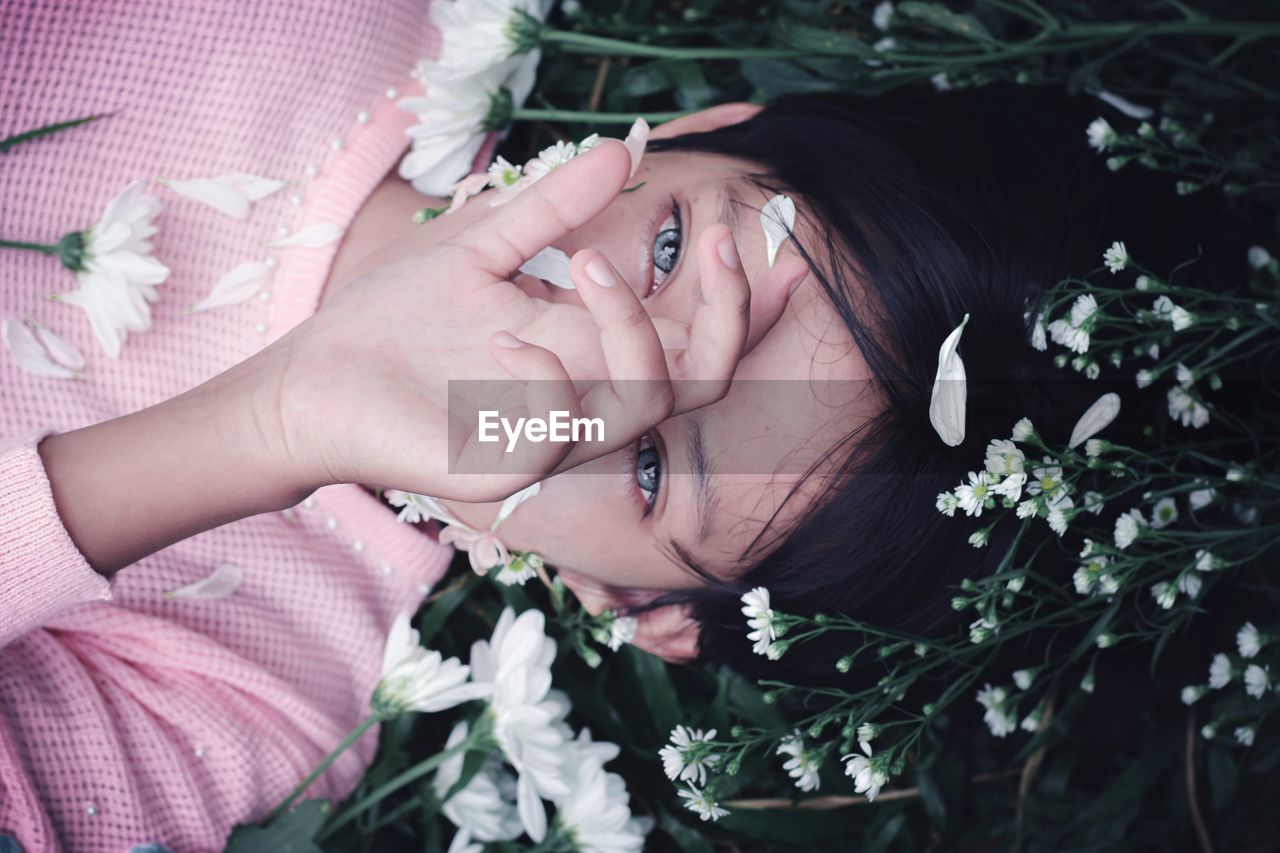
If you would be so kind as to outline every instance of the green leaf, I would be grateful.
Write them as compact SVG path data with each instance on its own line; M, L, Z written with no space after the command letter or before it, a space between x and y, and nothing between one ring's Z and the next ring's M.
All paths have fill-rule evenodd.
M456 588L442 594L425 608L419 622L420 641L423 646L430 647L433 639L448 618L467 598L477 585L474 575L468 574L461 578Z
M681 704L668 672L666 663L654 656L628 645L620 649L619 656L626 658L643 689L642 695L650 717L659 732L668 733L680 722Z
M664 810L661 814L658 823L661 829L669 835L679 848L686 853L713 853L714 849L711 843L697 830L681 822L669 812Z
M108 113L89 116L77 119L56 123L20 133L0 140L0 153L6 153L15 146L38 138L43 136L55 134L62 131L112 115Z
M228 853L322 853L322 849L313 840L331 812L331 805L327 800L311 799L305 801L267 827L244 825L235 827L228 839L225 849Z
M784 20L777 26L777 36L780 42L787 46L825 56L845 56L863 58L875 58L877 54L874 49L852 36L832 30L809 26Z
M996 41L988 30L975 16L955 13L940 4L920 2L902 2L897 7L897 12L905 17L912 18L930 26L945 30L970 39L990 43Z
M769 59L748 59L740 62L742 75L754 88L754 97L760 100L768 101L785 94L832 91L837 86L833 81L811 74L795 63L781 60Z

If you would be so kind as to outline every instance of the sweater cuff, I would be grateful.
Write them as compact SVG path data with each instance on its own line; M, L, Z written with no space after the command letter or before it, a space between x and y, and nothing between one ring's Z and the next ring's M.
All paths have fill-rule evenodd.
M13 438L0 439L0 608L0 648L69 607L91 601L111 600L111 583L90 566L64 527L55 504L50 483L37 447L40 441L54 430L44 429Z

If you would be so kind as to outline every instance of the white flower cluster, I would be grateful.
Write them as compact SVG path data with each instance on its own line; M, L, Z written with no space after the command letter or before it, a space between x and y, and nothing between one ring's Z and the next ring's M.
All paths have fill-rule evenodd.
M1232 655L1220 652L1213 655L1208 671L1207 684L1185 686L1181 692L1182 701L1188 705L1194 704L1211 690L1223 690L1239 679L1245 695L1252 698L1253 702L1230 697L1219 705L1225 712L1201 728L1201 735L1207 739L1214 738L1227 719L1239 720L1254 713L1251 709L1270 693L1280 692L1280 687L1270 677L1270 663L1257 660L1263 649L1275 641L1275 637L1265 634L1250 622L1246 622L1237 630L1236 641L1239 657L1234 659ZM1244 746L1252 746L1261 717L1243 725L1236 726L1233 732L1236 742Z
M432 23L440 30L442 49L438 61L420 60L411 75L425 86L425 95L401 99L397 105L417 116L418 123L407 131L414 144L400 164L399 173L420 192L432 196L444 196L454 182L466 174L483 143L485 133L506 127L513 109L522 104L532 90L539 54L536 31L546 14L542 0L456 0L431 4Z
M544 634L544 614L533 609L516 616L510 607L502 612L490 640L478 640L471 648L472 679L490 690L484 721L490 727L502 759L495 757L445 807L445 814L466 834L482 841L511 840L522 830L537 843L547 836L547 816L543 799L555 804L557 824L572 837L578 850L640 851L650 824L630 815L628 791L621 777L604 770L604 764L619 754L617 745L593 741L587 729L575 736L565 720L570 707L566 696L551 687L550 666L556 654L555 642ZM461 762L436 778L436 792L444 793L460 778ZM452 741L459 744L466 736L466 729L455 730Z
M678 725L670 734L670 742L659 751L665 773L669 779L687 783L685 788L679 791L679 796L684 799L686 808L698 814L703 821L714 821L728 814L727 810L720 807L706 786L708 771L714 771L719 765L722 757L714 752L715 728L705 731Z
M802 791L809 792L817 790L820 786L819 775L824 756L824 751L807 748L798 730L779 743L775 755L786 755L790 757L784 762L783 767L790 777L794 779L796 787Z

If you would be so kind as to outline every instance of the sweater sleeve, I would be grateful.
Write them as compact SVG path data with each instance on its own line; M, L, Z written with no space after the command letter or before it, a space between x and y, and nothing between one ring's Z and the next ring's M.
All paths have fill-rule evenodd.
M84 602L111 600L111 583L89 565L65 529L54 501L51 486L38 450L39 442L53 431L43 429L0 440L0 609L0 648L67 608Z

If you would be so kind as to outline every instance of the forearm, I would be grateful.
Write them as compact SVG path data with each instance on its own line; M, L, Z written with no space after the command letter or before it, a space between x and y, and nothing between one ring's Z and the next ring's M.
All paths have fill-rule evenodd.
M39 447L62 523L88 563L105 576L175 542L246 516L287 508L299 502L315 488L289 469L254 420L260 396L271 394L271 359L255 357L180 396L129 415L44 439Z

